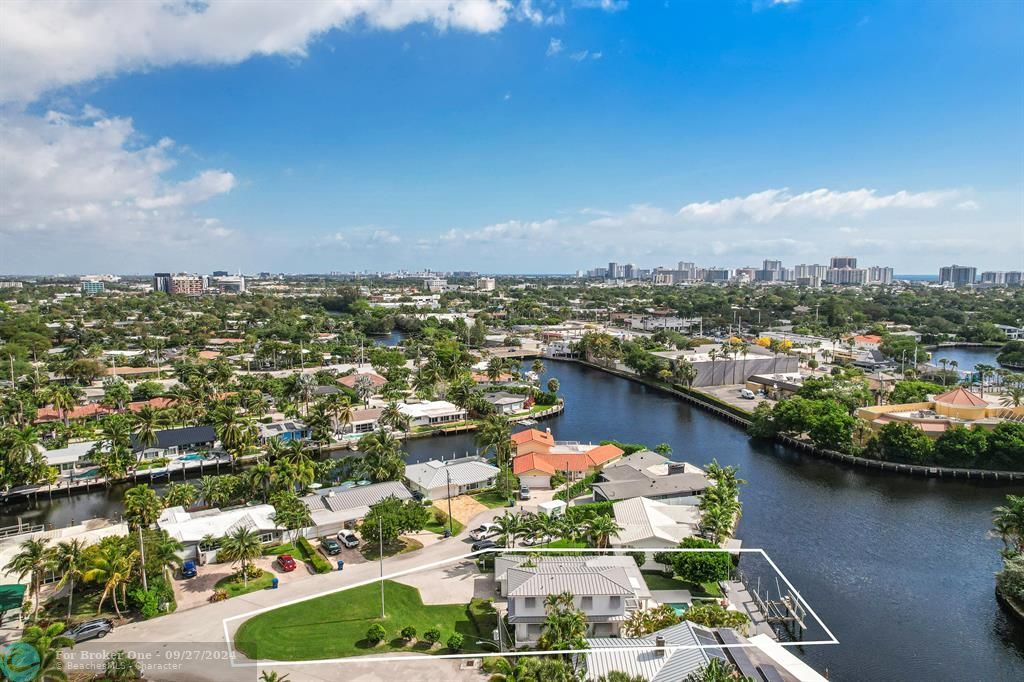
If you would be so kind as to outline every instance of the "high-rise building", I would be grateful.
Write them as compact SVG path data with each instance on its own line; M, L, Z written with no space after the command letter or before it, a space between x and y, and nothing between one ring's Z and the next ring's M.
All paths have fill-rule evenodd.
M621 277L621 267L615 262L609 262L608 265L606 276L609 279L616 279Z
M622 266L622 278L629 280L635 279L637 278L636 274L637 268L635 264L630 263Z
M94 279L83 279L81 282L81 294L90 296L104 293L105 289L105 284L103 281Z
M977 268L970 266L963 266L954 264L940 268L939 273L939 284L951 284L954 286L962 286L973 285L977 278Z
M830 261L830 269L843 269L845 268L852 269L857 269L857 257L847 257L832 257Z
M980 278L980 282L984 284L1006 284L1005 279L1006 273L999 271L986 271L981 273Z
M155 273L153 277L153 292L171 293L171 273Z
M893 283L894 272L892 267L873 266L868 268L867 283L870 284L888 285Z
M215 287L222 293L231 293L244 294L246 291L246 285L245 278L239 275L218 276L214 282Z
M708 282L726 282L732 277L732 271L724 268L709 268L705 270L704 280Z
M1024 280L1024 274L1020 271L1011 271L1005 273L1005 284L1013 286L1017 286L1021 285Z
M229 271L217 270L212 272L212 276L215 277L224 277L229 275Z
M170 293L174 295L201 296L207 288L208 280L205 276L186 274L176 274L170 277Z
M447 290L448 286L447 280L444 278L436 277L424 278L424 286L429 292L434 293L443 292Z
M495 290L496 282L494 278L486 277L481 277L476 280L476 289L483 291L491 291Z
M868 270L863 268L829 268L826 277L826 282L830 284L843 285L863 285L868 283Z

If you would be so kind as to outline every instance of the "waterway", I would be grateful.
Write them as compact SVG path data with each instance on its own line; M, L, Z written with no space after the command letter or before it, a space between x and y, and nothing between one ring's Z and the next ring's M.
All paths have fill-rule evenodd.
M1024 628L1004 614L993 597L993 573L999 569L999 542L987 537L991 510L1009 493L1024 494L1024 487L913 478L844 467L778 446L751 442L738 428L651 388L574 364L550 362L547 377L558 377L569 408L563 415L541 422L560 439L590 441L611 438L628 442L671 443L674 459L704 464L716 457L720 463L738 465L747 484L740 495L745 509L737 532L745 547L764 548L834 633L841 644L803 647L800 652L818 671L828 671L831 680L958 680L1024 680ZM22 516L58 523L119 512L123 487L51 503L42 498L35 509L22 509ZM406 443L410 462L473 451L472 435L416 439Z
M986 364L998 368L1000 364L995 360L1000 348L994 347L962 346L944 347L932 351L931 364L939 365L939 360L944 359L957 362L957 372L972 372L977 364Z

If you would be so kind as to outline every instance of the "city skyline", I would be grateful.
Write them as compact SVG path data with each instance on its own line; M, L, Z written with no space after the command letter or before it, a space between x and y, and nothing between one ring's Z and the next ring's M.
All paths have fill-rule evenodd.
M981 271L1020 270L1024 245L1022 109L1017 58L1024 38L1024 9L1018 2L969 5L744 1L660 6L621 2L534 2L332 3L300 6L270 2L226 42L223 27L237 25L241 5L169 3L59 5L9 2L0 36L0 240L0 272L10 274L240 270L298 272L435 268L528 273L570 272L611 260L670 266L678 260L742 267L770 258L810 264L847 251L903 274L932 274L944 263L971 262Z

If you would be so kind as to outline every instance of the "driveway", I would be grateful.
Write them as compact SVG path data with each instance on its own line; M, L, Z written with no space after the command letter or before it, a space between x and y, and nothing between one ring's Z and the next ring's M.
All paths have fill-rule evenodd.
M493 573L481 574L473 560L463 562L414 573L400 577L396 581L419 589L424 604L467 604L474 598L493 598L496 592Z
M207 605L218 581L233 574L238 567L228 563L216 563L199 566L197 577L189 579L175 578L172 582L178 611L185 610ZM266 556L256 560L256 566L278 578L281 585L310 578L315 574L307 565L300 561L298 567L293 572L282 572L276 564L276 557ZM358 553L354 552L360 561L366 561ZM348 557L342 557L348 564Z
M261 664L257 667L231 667L225 637L225 619L246 614L261 608L271 608L283 602L313 597L376 578L379 570L377 562L346 563L344 570L307 578L298 571L284 576L279 590L261 590L216 603L204 603L157 618L119 626L104 639L81 643L62 655L71 663L79 657L121 649L163 660L170 659L176 667L158 672L147 668L147 679L204 682L252 681L260 671L273 668L289 675L290 680L335 680L340 677L361 682L390 682L397 679L420 680L482 680L478 672L460 670L459 661L402 661L400 654L389 662L360 663L357 658L343 664L304 665L300 666ZM495 518L503 509L488 509L472 519L460 536L443 540L417 551L384 559L384 575L405 571L416 571L432 563L456 558L469 553L468 529ZM226 623L231 635L242 624L242 618ZM484 589L481 581L472 579L473 592ZM237 663L250 663L245 656L235 652Z

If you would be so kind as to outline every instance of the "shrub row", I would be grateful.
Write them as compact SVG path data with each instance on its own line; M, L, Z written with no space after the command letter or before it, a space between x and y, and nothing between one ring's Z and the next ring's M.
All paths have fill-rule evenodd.
M311 564L317 573L327 573L332 571L332 565L317 552L315 550L307 538L300 535L295 543L302 555L302 559Z

